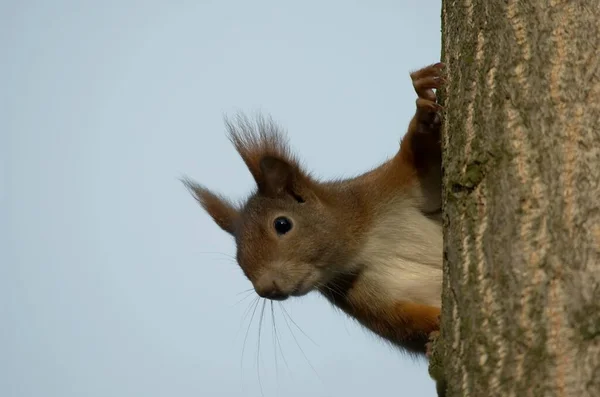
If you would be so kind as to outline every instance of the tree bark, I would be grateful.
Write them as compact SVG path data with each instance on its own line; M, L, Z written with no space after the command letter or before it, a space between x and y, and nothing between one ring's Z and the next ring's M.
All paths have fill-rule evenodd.
M447 86L442 95L445 112L443 132L444 204L444 280L442 326L442 360L448 397L539 396L600 397L600 1L484 0L442 0L443 56L447 72Z

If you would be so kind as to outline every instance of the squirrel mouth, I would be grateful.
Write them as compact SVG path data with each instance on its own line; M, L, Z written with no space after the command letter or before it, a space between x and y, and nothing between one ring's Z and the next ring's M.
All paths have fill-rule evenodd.
M312 288L304 288L296 287L290 294L291 296L298 297L306 295L306 294L312 290Z
M292 296L297 297L306 295L309 292L314 289L312 283L306 281L310 278L311 273L307 273L298 283L295 288L294 288L290 294Z

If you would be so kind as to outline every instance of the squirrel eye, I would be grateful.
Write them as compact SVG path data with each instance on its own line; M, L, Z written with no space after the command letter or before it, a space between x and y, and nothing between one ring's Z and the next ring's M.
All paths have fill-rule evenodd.
M281 235L285 234L291 230L292 228L292 224L291 220L285 217L279 217L275 219L274 223L274 227L277 233L277 234Z

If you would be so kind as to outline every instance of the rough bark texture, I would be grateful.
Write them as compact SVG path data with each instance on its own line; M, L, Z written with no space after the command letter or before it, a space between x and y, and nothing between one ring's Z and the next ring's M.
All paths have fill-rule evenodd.
M445 272L442 321L443 349L443 369L448 385L447 396L555 396L600 397L600 1L469 0L463 1L443 0L443 58L447 65L448 82L444 97L444 238Z

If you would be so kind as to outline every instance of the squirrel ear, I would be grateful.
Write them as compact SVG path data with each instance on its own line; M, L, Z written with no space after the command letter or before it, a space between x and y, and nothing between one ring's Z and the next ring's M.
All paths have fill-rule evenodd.
M226 199L213 193L202 186L188 179L181 180L194 197L212 218L216 224L231 235L235 235L235 224L239 216L239 211Z
M278 196L285 192L288 186L292 183L293 173L292 167L286 162L278 158L270 156L266 156L260 160L261 179L258 183L260 192L268 196Z
M298 202L304 202L303 194L305 189L303 176L295 166L277 157L270 156L266 156L261 159L260 163L261 177L257 184L261 193L270 197L277 197L282 195L289 194Z

